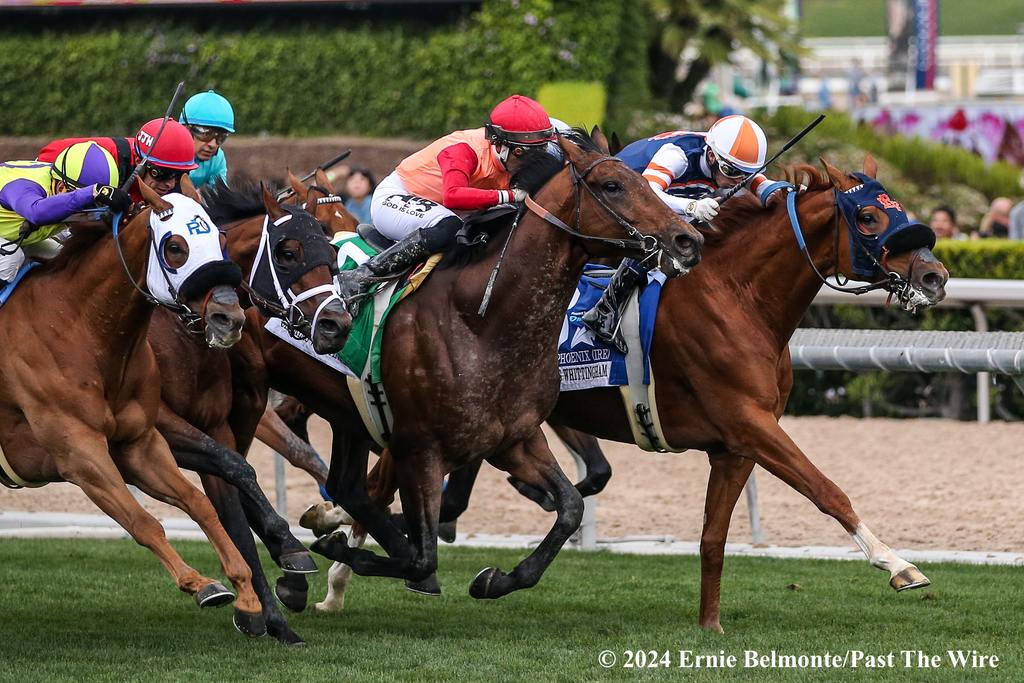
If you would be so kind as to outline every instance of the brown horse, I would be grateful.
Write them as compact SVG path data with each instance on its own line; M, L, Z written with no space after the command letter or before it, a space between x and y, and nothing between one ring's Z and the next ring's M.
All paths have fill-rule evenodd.
M172 449L179 466L200 472L204 487L218 511L221 520L253 572L254 585L262 603L268 633L287 644L299 644L304 641L290 629L264 576L250 527L262 538L272 557L288 575L316 572L316 564L269 502L256 480L255 471L236 450L237 442L230 420L236 393L257 405L266 401L267 387L245 373L234 378L230 353L201 344L174 315L158 312L150 329L149 340L161 369L163 401L157 424ZM238 192L221 185L207 195L210 213L224 227L229 255L240 265L247 283L257 262L265 269L273 269L277 279L253 277L247 302L273 302L279 299L272 282L289 282L296 312L290 312L283 302L266 309L268 314L294 321L310 321L295 332L311 339L317 349L327 353L340 352L352 321L333 287L336 255L316 218L302 210L282 208L264 187L261 192ZM305 593L305 578L281 578L279 585L298 584ZM230 216L249 215L253 217L226 223ZM314 202L322 195L312 191L309 198ZM289 602L290 607L299 609L303 606Z
M475 598L493 598L534 585L581 520L582 499L563 474L548 449L540 426L557 399L559 378L556 362L557 331L586 260L594 255L659 254L662 267L670 274L684 272L698 262L702 237L657 199L642 178L607 154L607 144L598 131L595 143L584 136L560 140L567 163L545 164L547 173L524 185L537 193L524 212L463 267L447 267L434 272L420 290L397 306L387 321L381 363L384 385L394 418L389 446L394 462L409 530L407 540L380 509L369 502L365 489L366 457L331 461L330 494L379 541L390 557L381 557L365 549L351 548L341 531L318 540L312 549L353 567L356 573L421 581L436 570L437 531L442 479L446 473L482 458L546 493L556 501L557 521L539 546L508 575L495 568L483 569L469 590ZM506 254L485 316L480 304L500 253ZM335 468L340 470L338 487L331 487Z
M201 608L231 602L232 594L219 583L196 572L169 546L160 523L142 508L127 489L126 482L134 484L150 496L182 509L199 524L217 551L224 571L238 591L234 622L241 632L256 636L265 632L259 600L253 589L250 571L220 524L208 499L181 475L167 445L154 426L160 401L160 375L146 336L155 302L174 307L194 324L205 320L207 342L224 348L239 339L243 316L234 287L239 281L238 267L223 258L219 232L198 203L178 193L161 198L142 184L143 197L151 207L133 218L123 230L112 230L104 224L78 226L60 255L26 280L0 314L0 343L8 351L0 362L0 443L17 483L66 481L79 485L90 499L158 557L182 591L192 594Z
M687 278L671 281L664 286L652 348L652 370L661 425L672 451L693 448L707 451L712 467L708 487L701 544L702 574L700 625L720 631L720 583L725 543L733 508L755 462L784 480L841 523L874 566L888 570L892 586L899 590L927 585L926 577L876 539L853 511L847 496L815 468L778 425L792 386L792 371L787 342L822 284L799 249L784 205L762 214L756 206L737 204L724 207L708 240L704 264ZM549 420L561 438L588 462L587 478L577 486L585 495L601 490L611 473L593 436L629 443L635 442L618 389L594 389L562 393ZM839 234L843 228L880 236L888 227L889 217L876 206L863 207L853 228L839 214L834 193L849 190L859 182L826 163L828 179L821 179L799 198L798 213L815 268L825 274L852 274L850 241ZM887 254L881 262L889 273L900 273L930 305L942 300L948 273L925 245ZM442 519L450 520L465 510L479 464L453 472L446 491ZM347 572L333 567L325 609L343 606ZM552 502L541 492L519 485L520 490L549 510ZM383 482L374 499L387 505L395 483ZM864 170L873 179L877 168L869 155ZM383 479L390 466L386 457L379 464ZM812 166L800 170L819 178ZM887 272L875 275L887 281Z

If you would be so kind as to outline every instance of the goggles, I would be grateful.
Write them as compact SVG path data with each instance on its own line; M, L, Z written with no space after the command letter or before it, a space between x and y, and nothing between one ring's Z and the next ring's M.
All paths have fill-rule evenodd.
M159 182L170 180L177 180L186 172L182 170L157 166L150 164L146 164L143 171L148 174L154 181Z
M203 142L209 142L215 140L218 145L222 145L231 133L219 128L196 125L189 125L188 128L194 138Z
M717 161L719 171L726 177L732 179L744 178L748 173L719 158Z

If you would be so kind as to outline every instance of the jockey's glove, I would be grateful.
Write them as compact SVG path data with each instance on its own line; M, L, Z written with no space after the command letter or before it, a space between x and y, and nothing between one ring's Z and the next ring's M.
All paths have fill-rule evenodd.
M97 204L109 207L114 213L121 213L127 210L131 205L131 199L128 193L118 188L107 185L97 185L94 192L95 200Z
M529 193L525 190L520 188L512 188L511 193L512 201L518 203L524 202Z
M39 226L32 224L27 221L25 221L19 230L19 240L23 241L29 237Z
M716 199L710 197L707 197L692 201L686 206L686 212L691 216L703 222L709 222L719 213L719 205Z

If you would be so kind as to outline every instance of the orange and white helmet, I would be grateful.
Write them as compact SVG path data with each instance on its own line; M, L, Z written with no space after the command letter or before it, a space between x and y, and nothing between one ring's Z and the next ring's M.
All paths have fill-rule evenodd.
M730 115L720 119L713 124L706 135L707 144L719 160L721 166L724 161L725 168L720 169L727 176L735 176L736 169L746 175L757 171L765 162L767 150L767 141L763 130L753 121L743 115Z

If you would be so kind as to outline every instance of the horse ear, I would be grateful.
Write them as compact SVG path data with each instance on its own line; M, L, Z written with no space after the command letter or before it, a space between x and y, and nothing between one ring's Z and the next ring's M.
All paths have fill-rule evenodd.
M845 190L852 186L851 180L844 173L824 159L819 157L819 159L823 165L833 186L840 190Z
M317 168L314 175L316 183L318 186L322 187L332 194L337 194L326 172L321 168Z
M296 176L288 168L287 173L287 180L292 190L298 197L302 197L306 192L306 188L300 179Z
M585 153L581 148L564 135L558 135L558 143L566 157L573 165L582 165Z
M612 156L617 155L624 147L621 141L616 132L613 132L610 139L609 151Z
M261 180L260 186L265 208L272 221L274 221L282 217L286 214L274 196Z
M174 207L165 200L154 190L140 179L137 182L137 183L144 201L158 213L170 210Z
M201 205L204 204L204 200L198 191L187 173L186 173L181 176L179 183L179 187L182 194L192 199Z
M877 164L872 155L868 153L865 158L863 168L864 173L871 178L877 178Z
M595 125L592 129L591 133L591 137L600 149L606 154L610 154L608 141L606 137L599 127Z

